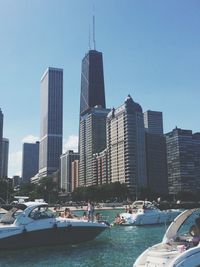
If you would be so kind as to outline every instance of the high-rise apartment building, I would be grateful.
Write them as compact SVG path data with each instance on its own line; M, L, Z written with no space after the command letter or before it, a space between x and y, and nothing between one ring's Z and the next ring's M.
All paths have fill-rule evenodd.
M72 167L71 165L72 170L71 174L72 178L72 192L79 186L78 181L79 183L79 160L74 160L72 163Z
M60 158L61 162L60 173L61 171L60 178L60 188L65 190L66 193L72 192L72 162L76 160L79 160L79 155L78 153L73 151L74 150L69 150L64 154L62 154Z
M3 114L0 108L0 176L2 173L2 148L3 134Z
M48 68L45 72L41 79L41 129L40 136L39 159L39 177L42 177L50 175L59 169L60 159L62 152L63 125L63 70L56 68Z
M130 95L126 99L123 105L116 109L114 109L108 114L107 123L107 145L109 156L109 165L111 181L114 182L126 183L132 194L137 197L138 192L141 187L146 187L147 185L146 167L145 144L145 135L143 115L142 109L140 105L134 102Z
M22 181L23 183L27 183L30 182L31 178L35 176L38 172L39 166L39 142L35 142L37 143L25 143L23 144L22 163Z
M174 195L181 191L187 191L196 192L200 190L200 179L199 181L200 173L200 133L192 134L192 130L184 130L176 127L173 131L166 134L167 154L168 181L169 187L169 194Z
M88 109L96 106L100 106L103 108L107 107L106 106L105 99L104 78L103 67L103 60L102 53L95 50L90 50L85 56L82 61L81 83L80 109L80 115L81 115L88 111Z
M149 111L144 112L144 124L145 128L148 133L157 134L163 134L163 119L162 112L147 110Z
M148 110L148 111L144 112L144 122L146 134L145 133L146 145L146 157L147 171L148 185L148 189L153 193L164 195L168 194L168 187L167 170L166 147L166 142L165 137L163 134L163 121L162 112Z
M98 153L102 151L106 148L106 121L107 115L111 109L107 109L100 107L89 108L88 112L81 116L80 125L80 133L79 138L80 151L79 174L79 185L84 186L97 185L97 181L94 179L93 170L93 154Z
M97 185L101 185L103 184L110 183L109 175L108 158L108 150L106 149L102 151L102 152L94 154L93 157L93 178Z
M1 175L0 177L3 178L7 178L8 176L8 163L9 147L9 139L5 138L3 138L2 143L2 162Z

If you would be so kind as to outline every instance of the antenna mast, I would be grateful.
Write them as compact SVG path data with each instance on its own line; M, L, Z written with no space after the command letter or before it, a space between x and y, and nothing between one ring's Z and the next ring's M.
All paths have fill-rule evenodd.
M88 42L89 50L91 50L91 38L90 33L91 35L90 28L90 24L89 26L89 31Z
M96 50L96 46L95 35L95 18L94 5L93 7L93 40L94 50Z

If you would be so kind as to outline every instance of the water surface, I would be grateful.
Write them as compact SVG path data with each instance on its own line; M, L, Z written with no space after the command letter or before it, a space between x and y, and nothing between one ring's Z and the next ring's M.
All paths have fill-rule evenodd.
M36 267L49 266L59 267L63 266L68 267L132 267L134 261L141 252L148 247L158 242L160 242L166 229L166 225L159 225L155 226L115 226L101 234L93 241L72 246L59 246L53 247L33 248L10 251L0 251L0 266L7 267L21 266L26 267L32 266ZM121 211L115 210L106 210L101 212L104 216L108 216L109 221L112 222L116 214ZM76 212L80 215L83 212Z

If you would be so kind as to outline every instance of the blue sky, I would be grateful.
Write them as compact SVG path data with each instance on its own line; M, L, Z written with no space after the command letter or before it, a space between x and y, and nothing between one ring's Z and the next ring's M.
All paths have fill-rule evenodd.
M148 109L162 111L163 115L165 132L169 132L176 126L185 129L190 129L195 132L200 131L199 117L200 113L200 77L199 73L200 65L200 0L169 0L165 1L157 0L92 0L0 0L0 96L0 106L4 115L4 137L10 139L9 176L21 173L21 160L22 142L27 141L33 141L39 137L40 127L40 78L48 66L62 68L64 69L64 145L64 149L75 148L77 144L80 91L81 60L88 50L89 38L89 28L92 29L92 22L93 6L95 6L96 26L96 49L103 52L107 107L117 107L122 104L126 96L130 94L136 102L140 103L144 112Z

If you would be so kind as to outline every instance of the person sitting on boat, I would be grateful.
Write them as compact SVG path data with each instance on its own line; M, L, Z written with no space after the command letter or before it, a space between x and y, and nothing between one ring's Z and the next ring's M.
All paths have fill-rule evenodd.
M120 217L120 214L117 214L115 218L114 224L119 225L125 223L125 221L124 217Z
M102 218L102 216L98 211L95 215L95 219L96 221L100 221Z
M86 220L88 220L88 217L86 211L84 211L82 216L81 219Z
M196 217L195 224L190 227L189 234L193 237L192 241L195 246L198 245L198 244L200 240L200 217L198 217L197 219Z
M64 217L67 218L74 218L74 216L71 212L69 208L66 208L64 213Z

